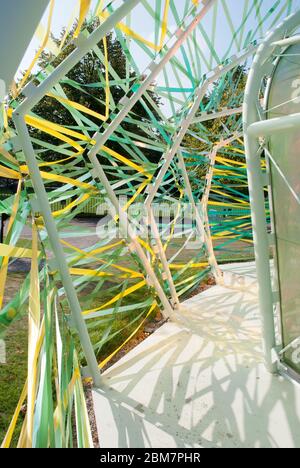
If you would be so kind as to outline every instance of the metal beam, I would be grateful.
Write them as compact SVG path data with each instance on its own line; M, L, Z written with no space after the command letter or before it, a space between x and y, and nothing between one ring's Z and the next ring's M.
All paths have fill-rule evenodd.
M163 314L166 319L173 316L173 310L164 291L161 286L143 249L141 246L137 236L132 229L127 214L120 205L118 198L113 189L100 163L97 158L92 158L89 156L94 168L94 169L106 192L108 197L119 216L119 222L120 228L124 235L130 239L132 245L131 246L136 252L140 259L150 280L150 285L154 287L161 302L164 309Z
M294 130L299 129L300 123L300 113L296 113L286 116L278 117L263 121L256 122L252 124L248 127L247 132L249 136L258 137L270 136L276 132L284 132L288 130Z
M272 45L273 46L287 47L293 45L298 44L300 41L300 35L296 35L277 41L273 42Z
M96 133L93 138L96 140L96 143L90 151L89 156L91 160L97 156L97 154L101 148L105 144L112 134L119 126L133 107L153 83L164 67L172 58L194 30L216 1L217 0L207 0L201 11L189 25L185 30L179 29L178 34L178 38L174 44L165 55L158 63L154 62L147 68L152 70L151 72L140 85L138 90L130 97L120 112L114 118L106 130L102 134Z
M14 115L14 121L19 138L26 160L34 190L38 198L40 208L48 235L50 244L52 249L69 305L73 320L78 333L84 354L86 358L89 370L96 387L100 387L100 372L93 348L81 310L79 302L69 270L62 245L61 245L55 222L53 218L47 195L41 176L26 124L22 116L15 112Z
M58 83L60 79L64 77L81 59L85 55L107 35L133 8L139 4L141 0L126 0L120 8L119 8L113 13L87 38L83 38L79 37L75 42L77 45L76 49L62 62L55 69L50 75L33 90L31 83L30 95L19 105L18 110L19 113L24 115L32 109L43 97L48 92ZM26 93L26 88L22 91Z
M219 118L226 117L239 114L242 114L243 110L243 106L239 108L235 109L223 109L223 110L219 112L210 113L203 113L198 117L194 118L192 123L199 123L206 122L210 120L214 120Z
M37 87L30 86L30 91L24 100L13 113L13 117L24 154L29 170L34 189L40 204L40 208L48 234L51 247L53 251L71 312L87 362L90 373L96 387L99 387L101 382L100 376L100 372L93 348L81 310L76 291L69 270L63 249L61 245L55 222L52 215L48 198L39 169L35 153L30 138L25 120L25 116L34 106L60 79L66 75L71 68L95 45L120 21L141 1L139 0L128 0L117 10L85 40L78 40L78 47Z

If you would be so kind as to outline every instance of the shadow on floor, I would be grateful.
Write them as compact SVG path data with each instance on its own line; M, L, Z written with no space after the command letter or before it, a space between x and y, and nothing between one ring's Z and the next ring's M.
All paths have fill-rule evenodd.
M272 376L267 373L262 362L261 340L256 295L215 287L205 293L186 302L181 312L186 326L169 322L105 373L103 389L93 391L101 447L151 447L155 448L194 447L300 447L300 388L277 376Z

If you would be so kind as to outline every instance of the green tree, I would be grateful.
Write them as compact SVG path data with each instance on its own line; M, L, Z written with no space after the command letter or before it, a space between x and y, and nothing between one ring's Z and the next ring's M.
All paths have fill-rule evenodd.
M194 161L193 154L199 162L195 171L197 179L202 179L206 175L209 165L206 158L216 143L221 140L226 132L230 135L240 129L241 114L209 120L204 122L192 125L185 137L184 142L184 146L191 157L191 161ZM244 98L244 92L248 75L246 67L239 65L231 71L224 75L222 78L215 82L203 100L202 104L197 116L204 111L212 114L218 112L223 108L234 109L242 106ZM245 158L237 153L226 154L227 159L243 162ZM224 183L232 184L232 181L227 181L223 179L219 182ZM201 163L201 156L203 156L203 160Z
M213 84L212 88L204 98L200 109L196 117L203 111L210 113L218 112L223 108L234 109L242 106L244 98L244 91L247 79L247 72L245 67L238 65L235 69L225 75L219 80ZM186 148L194 149L205 152L210 147L214 146L224 134L224 129L227 129L228 134L232 133L237 130L240 124L240 115L235 115L231 116L208 120L200 124L196 124L190 127L189 131L184 141Z
M105 78L105 66L101 59L92 50L78 62L67 75L67 80L62 80L61 85L68 99L84 106L100 114L105 115L105 89L101 84ZM73 126L77 124L68 110L61 104L53 98L46 96L34 107L33 111L42 118L64 126ZM110 33L107 37L108 61L121 80L126 79L126 73L127 59L121 44L114 35ZM56 57L50 52L42 52L38 64L43 71L49 64L56 68L75 48L73 36L76 25L68 35L66 45L60 55ZM132 112L137 122L149 122L149 116L147 110L140 101L133 107ZM121 128L138 136L146 137L148 136L139 124L129 122L125 119ZM124 88L117 84L110 87L111 98L116 106L125 94ZM31 127L30 132L32 137L37 138L55 145L59 142L53 137ZM109 140L107 146L124 155L124 150L117 141ZM152 162L157 162L157 153L147 149L143 149L143 154ZM91 34L99 24L99 20L96 19L84 26ZM47 151L42 157L47 160L55 160L58 156L52 151ZM149 90L149 95L157 107L160 105L160 98L153 92ZM101 127L101 121L95 117L87 116L93 121L97 127ZM64 29L59 38L51 37L58 46L65 33ZM158 120L159 115L153 106L147 103L148 107ZM129 77L133 81L138 77L132 70ZM100 50L104 54L103 40L98 44ZM151 131L156 135L156 130L152 127Z

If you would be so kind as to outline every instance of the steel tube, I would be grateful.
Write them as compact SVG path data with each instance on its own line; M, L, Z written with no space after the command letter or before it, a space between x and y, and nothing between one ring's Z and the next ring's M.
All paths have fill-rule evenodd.
M38 198L40 208L48 235L50 244L53 251L62 282L70 308L71 314L75 325L78 332L83 351L86 358L88 367L96 387L100 387L101 379L97 361L84 319L82 315L81 309L69 270L63 249L60 241L55 222L52 215L47 194L46 192L32 146L26 124L23 118L14 112L14 121L27 163L34 190Z

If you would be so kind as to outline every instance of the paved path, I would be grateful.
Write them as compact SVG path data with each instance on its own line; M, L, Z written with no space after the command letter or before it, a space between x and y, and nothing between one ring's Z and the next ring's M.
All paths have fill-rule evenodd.
M280 377L268 374L263 364L254 264L226 266L225 283L227 287L216 286L184 303L181 311L185 325L178 323L167 323L103 374L103 389L93 391L94 403L101 447L135 448L140 447L164 448L187 447L300 447L300 387Z

